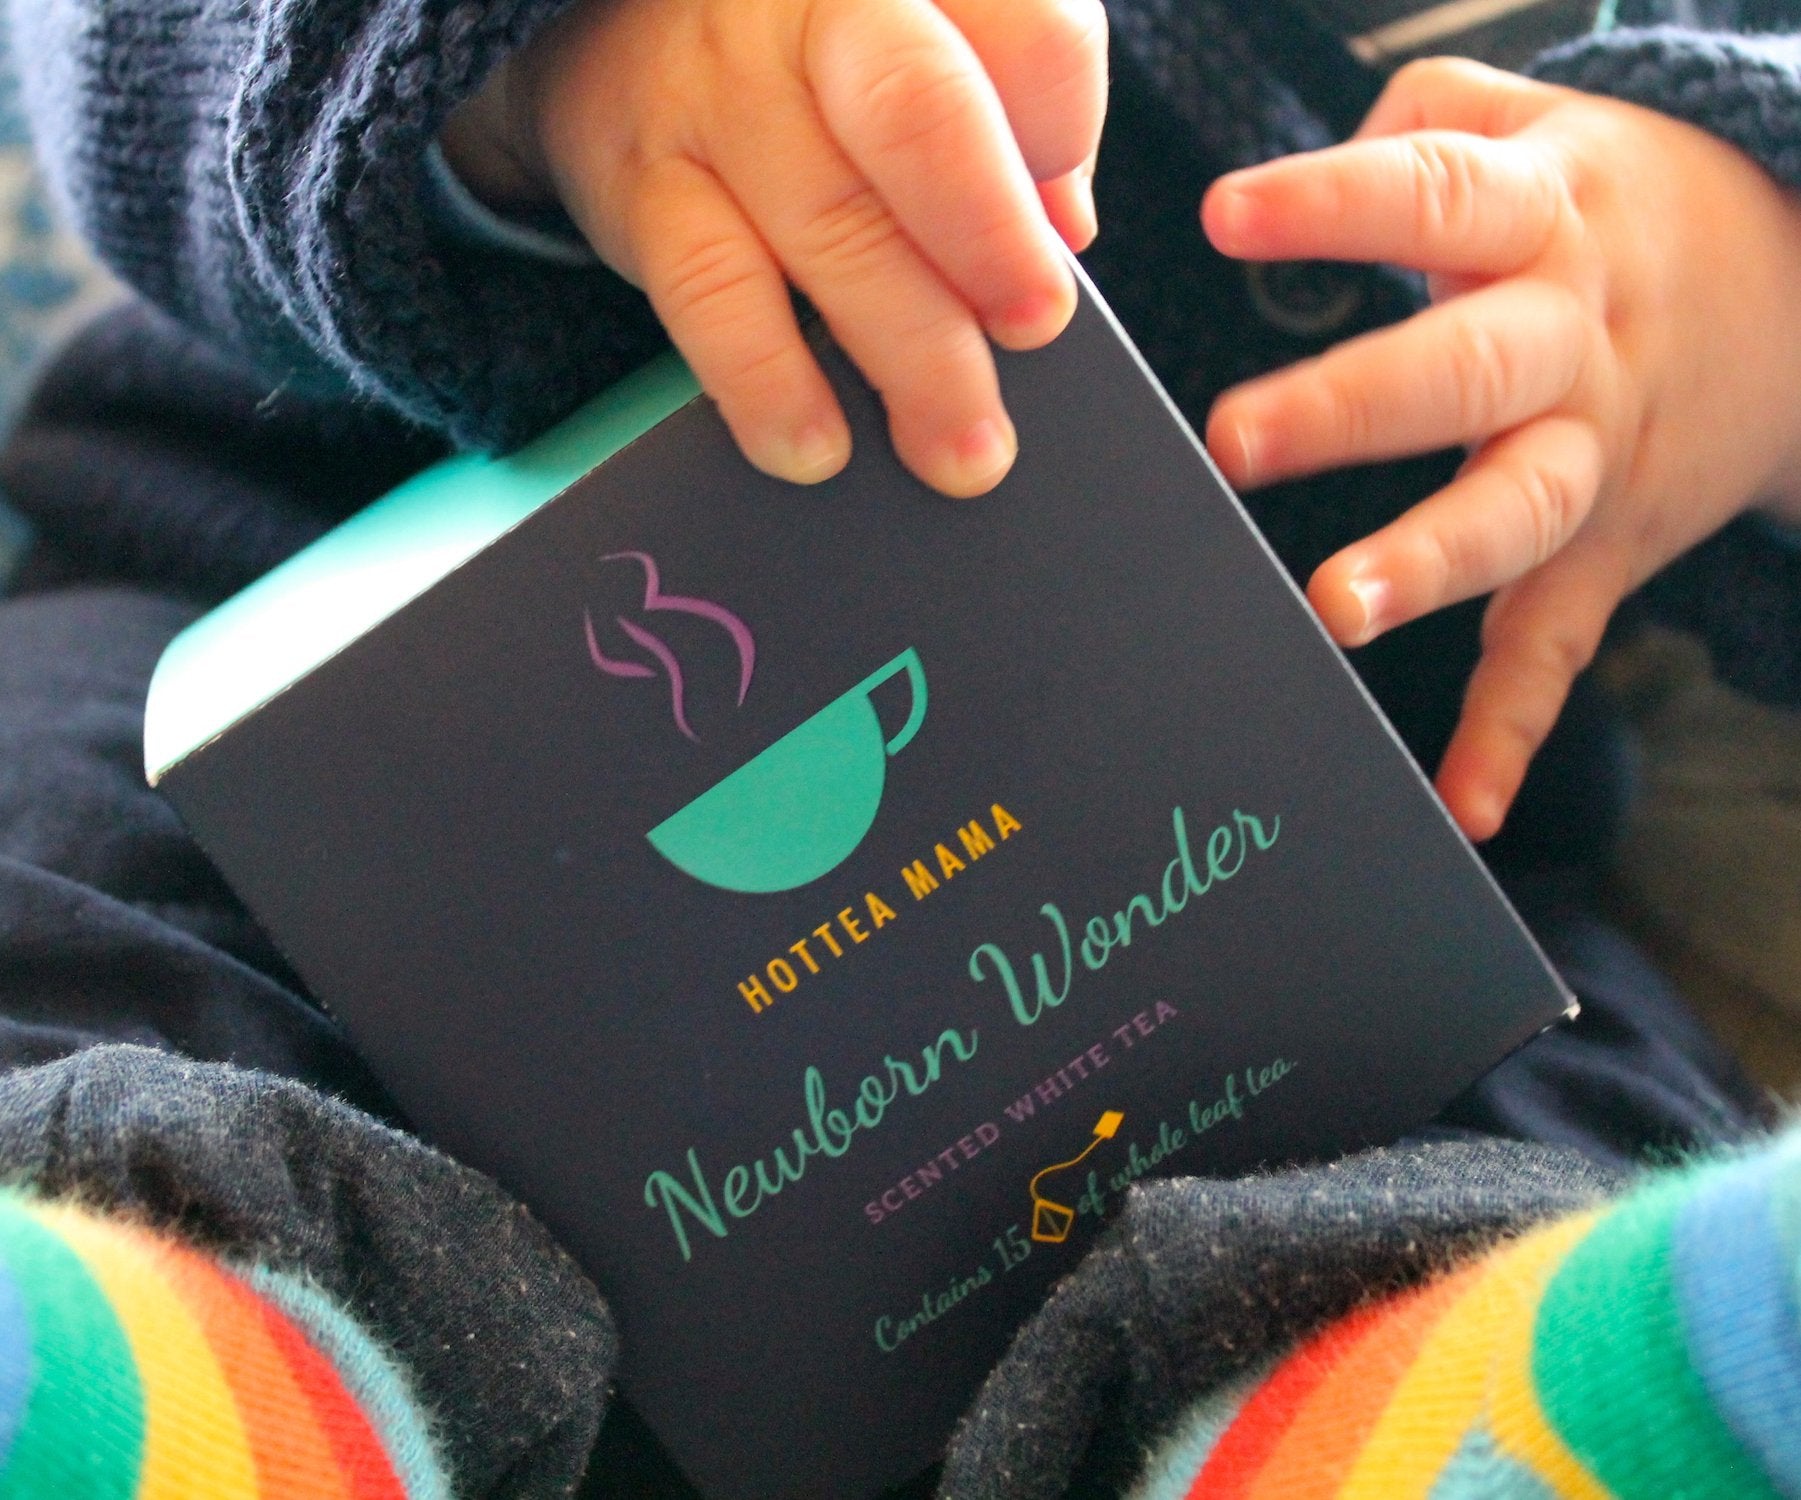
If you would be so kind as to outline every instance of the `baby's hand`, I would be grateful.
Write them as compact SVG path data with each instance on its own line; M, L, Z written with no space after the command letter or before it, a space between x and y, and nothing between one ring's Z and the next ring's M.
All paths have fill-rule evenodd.
M1472 838L1492 836L1618 603L1652 574L1755 502L1801 519L1801 206L1746 157L1710 135L1655 114L1456 61L1431 61L1401 71L1351 143L1222 178L1202 205L1206 232L1223 253L1260 260L1308 258L1398 262L1428 272L1435 305L1407 321L1225 394L1210 417L1207 442L1229 478L1241 486L1462 443L1472 454L1452 484L1320 567L1307 592L1334 637L1351 647L1437 608L1496 590L1485 617L1483 651L1437 781L1449 809Z
M897 453L922 480L952 496L978 495L1000 482L1017 453L988 341L1016 350L1051 341L1073 315L1076 288L1058 238L1080 249L1096 232L1090 180L1106 100L1106 24L1100 0L583 0L510 62L445 131L446 152L475 190L498 204L555 196L609 265L642 287L750 460L774 476L807 483L834 475L849 459L850 435L835 398L800 334L788 286L804 292L886 404Z

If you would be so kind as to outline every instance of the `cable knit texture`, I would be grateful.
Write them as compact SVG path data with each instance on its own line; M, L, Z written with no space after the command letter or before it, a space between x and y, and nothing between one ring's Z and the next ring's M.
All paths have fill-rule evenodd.
M1742 36L1704 35L1667 26L1610 33L1553 50L1530 69L1540 79L1642 105L1701 127L1743 149L1788 187L1801 188L1801 112L1795 107L1801 71L1801 38L1785 35Z
M250 357L274 382L317 393L351 386L470 446L511 446L539 430L656 348L660 340L643 298L613 277L486 253L440 254L425 203L426 150L454 105L473 93L498 60L561 9L566 0L262 0L16 0L13 13L38 140L77 221L115 271L169 313Z

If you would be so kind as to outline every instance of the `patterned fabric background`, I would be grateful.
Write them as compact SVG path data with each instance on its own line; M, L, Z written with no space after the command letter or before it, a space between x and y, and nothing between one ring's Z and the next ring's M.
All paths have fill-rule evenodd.
M113 295L113 287L73 235L59 223L32 157L4 27L0 23L0 426L11 418L30 371L43 350ZM4 585L25 539L23 527L0 497L0 586Z

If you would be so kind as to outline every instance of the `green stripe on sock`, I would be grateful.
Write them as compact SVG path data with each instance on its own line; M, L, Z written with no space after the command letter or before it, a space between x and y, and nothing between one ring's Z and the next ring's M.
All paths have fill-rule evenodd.
M129 1342L104 1293L63 1239L28 1216L12 1201L0 1198L0 1252L18 1282L32 1330L33 1382L21 1426L0 1476L0 1500L34 1500L65 1495L86 1500L130 1500L136 1491L144 1448L145 1422L142 1390Z
M1608 1215L1570 1254L1548 1287L1534 1327L1533 1373L1545 1414L1572 1450L1620 1500L1714 1500L1778 1500L1758 1467L1749 1460L1716 1414L1687 1358L1670 1273L1670 1235L1678 1207L1691 1188L1690 1177L1646 1191Z

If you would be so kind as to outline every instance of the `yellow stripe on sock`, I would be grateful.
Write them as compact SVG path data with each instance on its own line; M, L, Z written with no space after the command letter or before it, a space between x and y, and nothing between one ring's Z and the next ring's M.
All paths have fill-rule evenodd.
M114 1226L72 1210L34 1205L28 1210L69 1245L107 1296L133 1350L145 1398L145 1443L137 1500L191 1500L192 1496L253 1497L258 1494L256 1471L244 1428L225 1377L201 1327L156 1267L154 1257L135 1241L140 1231Z
M1492 1253L1477 1280L1435 1326L1413 1366L1398 1387L1339 1492L1340 1500L1397 1500L1427 1496L1485 1412L1492 1393L1497 1356L1506 1340L1523 1331L1528 1341L1548 1272L1593 1221L1556 1226Z
M1600 1215L1592 1213L1559 1224L1526 1238L1515 1251L1517 1272L1531 1277L1535 1287L1533 1314L1503 1328L1497 1341L1488 1404L1488 1424L1498 1449L1544 1482L1562 1500L1615 1500L1614 1494L1587 1469L1550 1425L1538 1401L1532 1369L1537 1302L1567 1255L1592 1229Z
M1510 1314L1518 1315L1519 1296L1515 1279L1505 1273L1505 1253L1489 1262L1465 1292L1434 1326L1406 1375L1401 1379L1338 1492L1339 1500L1407 1500L1428 1495L1440 1472L1459 1448L1481 1410L1487 1386L1491 1353L1499 1325Z

